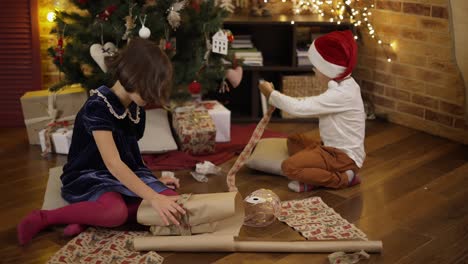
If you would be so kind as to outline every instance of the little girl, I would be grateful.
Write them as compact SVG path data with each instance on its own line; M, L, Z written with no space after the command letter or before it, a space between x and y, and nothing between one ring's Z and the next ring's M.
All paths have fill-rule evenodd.
M357 46L350 30L332 32L314 40L308 52L308 56L314 67L314 71L318 80L323 83L328 83L328 88L322 95L303 98L292 98L274 90L271 83L263 82L259 87L261 92L269 99L269 103L285 111L298 116L307 116L314 115L319 117L319 126L320 136L323 144L307 137L306 134L295 134L288 138L288 149L290 157L282 163L282 171L291 181L287 186L292 190L298 192L309 191L319 186L323 186L331 188L342 188L359 184L360 180L357 174L365 159L364 143L365 131L365 114L359 86L351 76L357 57Z
M86 225L109 227L120 226L128 220L135 219L137 209L142 199L150 201L152 206L159 214L167 225L170 221L178 226L177 216L186 212L176 203L177 193L165 185L179 186L178 179L164 178L158 180L143 163L137 142L143 136L145 125L145 112L142 107L149 103L166 104L171 89L172 69L171 62L155 43L141 39L133 39L126 48L114 56L107 58L106 63L115 83L111 88L104 86L92 91L90 97L76 116L72 140L67 163L63 168L62 181L62 197L71 204L55 210L37 210L32 212L21 221L17 228L19 243L23 245L27 243L39 232L50 225L61 224L68 224L64 231L65 235L74 235L80 233Z

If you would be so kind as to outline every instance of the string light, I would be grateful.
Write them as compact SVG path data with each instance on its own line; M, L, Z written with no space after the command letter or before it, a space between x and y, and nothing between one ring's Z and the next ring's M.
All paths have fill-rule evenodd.
M292 0L293 4L293 11L296 15L304 12L308 12L320 15L321 17L328 16L328 20L332 23L336 22L337 26L346 21L352 23L357 28L364 26L368 34L371 38L376 40L379 45L383 50L388 62L392 62L392 59L389 57L387 49L391 49L394 48L394 43L388 43L383 41L376 33L370 21L371 14L373 13L369 10L374 8L374 4L371 4L370 7L361 7L358 11L358 7L352 7L353 2L357 2L360 0L340 0L337 4L333 4L334 1L328 0L324 1L316 0ZM357 40L358 36L353 37ZM284 2L287 0L281 0Z
M52 11L51 11L47 13L47 19L50 23L51 22L55 21L56 17L56 13Z

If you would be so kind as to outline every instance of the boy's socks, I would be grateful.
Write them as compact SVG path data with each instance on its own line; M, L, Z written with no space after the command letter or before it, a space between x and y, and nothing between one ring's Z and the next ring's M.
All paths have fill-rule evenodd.
M351 187L357 185L361 183L361 180L359 175L355 175L351 181L349 182L348 186Z
M303 183L296 181L290 181L288 185L288 188L293 191L296 192L306 192L314 190L316 187L312 185L304 183Z
M344 172L347 174L348 178L348 182L351 183L353 180L355 175L353 171L352 170L348 170Z

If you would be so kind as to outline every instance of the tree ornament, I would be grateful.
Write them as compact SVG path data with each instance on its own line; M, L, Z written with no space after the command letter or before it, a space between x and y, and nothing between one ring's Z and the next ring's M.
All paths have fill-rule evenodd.
M226 34L223 30L219 29L218 32L213 35L212 40L212 52L215 53L226 55L228 54L228 39Z
M115 5L109 5L104 11L97 15L95 16L98 18L104 21L108 21L110 16L112 15L117 8L117 6Z
M193 82L189 84L188 89L191 94L193 100L197 102L201 102L201 88L202 88L200 83L195 80Z
M200 8L201 0L192 0L191 3L191 7L198 13L200 12Z
M184 0L183 1L177 2L176 2L170 7L168 11L169 13L167 17L168 22L171 26L174 31L179 27L181 19L180 12L184 7L186 3L186 1Z
M63 56L64 52L63 43L63 36L59 36L57 44L57 47L55 49L55 54L54 61L55 63L59 63L62 67L63 63Z
M201 88L202 88L200 83L195 80L193 82L189 84L188 89L191 94L199 94L201 92Z
M156 0L145 0L145 5L144 5L145 7L154 6L156 5Z
M91 45L90 50L90 54L91 56L95 61L101 69L103 72L107 72L107 68L105 62L105 57L112 56L117 52L117 48L116 47L113 43L109 42L108 42L103 45L99 44L95 44Z
M229 69L226 72L226 79L229 81L233 88L234 88L238 87L241 81L242 81L243 71L242 67L238 66L237 67Z
M81 64L80 67L81 71L82 69L83 74L85 77L89 77L92 76L93 72L93 67L91 65L87 64Z
M124 18L125 22L125 27L126 29L124 34L122 37L123 40L129 40L133 29L135 28L135 23L136 17L133 17L133 8L137 5L135 4L134 4L129 7L129 15Z
M139 36L144 39L148 39L150 37L151 33L150 29L145 26L145 24L147 16L145 14L143 21L140 16L140 21L142 25L142 26L139 31Z
M232 0L216 0L215 3L215 5L220 7L221 8L230 13L233 13L235 8L233 4L232 5Z
M220 86L218 90L219 93L223 93L231 91L230 90L229 86L225 80L224 78L223 80L220 84Z

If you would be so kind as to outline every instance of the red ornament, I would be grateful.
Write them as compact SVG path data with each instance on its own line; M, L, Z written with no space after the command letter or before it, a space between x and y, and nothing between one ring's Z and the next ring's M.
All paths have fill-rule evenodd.
M200 12L200 4L201 0L192 0L191 2L191 6L197 13Z
M191 94L199 94L201 91L201 84L195 80L193 82L189 84L188 89Z
M232 43L234 39L234 35L230 34L229 36L228 34L228 38L227 36L229 43Z
M55 62L61 64L59 65L63 65L63 56L64 52L63 45L63 38L61 37L60 36L58 40L57 47L55 49L55 53L54 60Z
M104 21L108 21L109 18L112 14L117 8L117 6L115 5L109 5L104 11L97 15L98 18Z
M165 48L165 50L171 50L172 49L172 45L170 41L166 41Z

